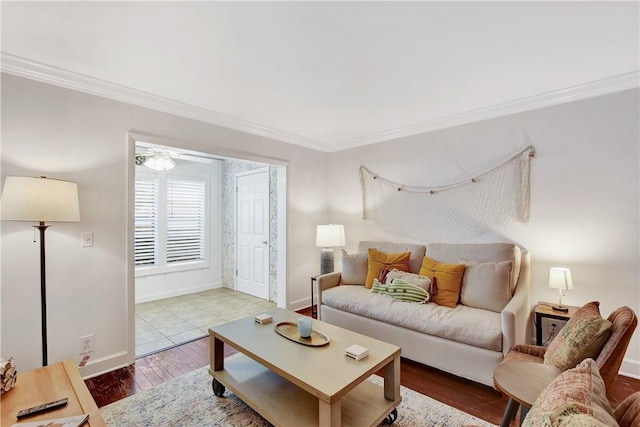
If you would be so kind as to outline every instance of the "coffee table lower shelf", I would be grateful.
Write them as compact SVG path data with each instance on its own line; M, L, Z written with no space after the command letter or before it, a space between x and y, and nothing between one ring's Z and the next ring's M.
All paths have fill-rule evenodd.
M277 426L317 426L319 419L319 401L317 397L293 384L247 356L240 354L224 361L224 370L218 371L209 370L214 382L217 381L226 387L271 423ZM384 397L383 387L366 380L340 399L341 404L342 426L376 426L390 414L400 403L401 397L394 401L388 400Z

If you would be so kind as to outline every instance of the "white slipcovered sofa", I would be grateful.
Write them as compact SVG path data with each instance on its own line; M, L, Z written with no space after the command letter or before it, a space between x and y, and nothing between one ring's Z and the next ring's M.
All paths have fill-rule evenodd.
M322 275L317 278L319 317L323 321L397 345L401 348L404 357L489 386L493 385L492 372L513 345L529 342L530 297L530 257L527 251L512 243L432 243L425 245L360 241L357 254L343 254L343 271ZM466 263L459 303L453 308L430 303L405 302L388 296L372 292L360 283L352 283L366 276L368 248L387 253L411 252L408 268L411 273L419 273L424 257L450 264ZM498 265L504 266L505 262L510 266L508 278L491 282L492 274L485 274Z

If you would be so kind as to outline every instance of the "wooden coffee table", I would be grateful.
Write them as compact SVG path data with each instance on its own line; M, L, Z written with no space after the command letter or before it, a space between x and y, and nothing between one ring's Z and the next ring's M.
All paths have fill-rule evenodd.
M273 323L262 325L255 322L252 316L210 328L210 373L213 377L212 385L216 396L222 396L226 387L274 425L293 426L319 425L324 426L376 426L386 418L390 422L396 421L397 413L396 407L401 403L400 389L400 348L396 346L313 319L313 329L329 337L330 341L327 345L314 347L303 345L285 338L274 331L274 326L281 322L296 322L300 314L277 308L265 312L273 316ZM360 362L345 356L345 349L355 343L369 349L369 355ZM368 377L379 370L383 370L384 387L367 381ZM237 349L241 354L224 360L223 347L225 343Z

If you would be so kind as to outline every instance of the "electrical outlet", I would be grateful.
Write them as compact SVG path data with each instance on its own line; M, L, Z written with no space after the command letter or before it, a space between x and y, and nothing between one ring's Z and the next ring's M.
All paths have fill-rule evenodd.
M542 329L543 333L547 336L556 336L558 333L566 323L566 321L544 317L542 320Z
M84 354L89 353L94 351L94 334L84 336L80 337L80 354Z
M81 246L84 247L92 247L93 245L93 232L84 232L82 233L81 234Z

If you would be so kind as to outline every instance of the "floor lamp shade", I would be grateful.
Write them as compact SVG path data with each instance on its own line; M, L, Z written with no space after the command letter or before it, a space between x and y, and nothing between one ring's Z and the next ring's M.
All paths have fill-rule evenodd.
M49 222L76 222L80 221L77 183L40 177L27 177L7 176L2 196L2 220Z
M2 220L38 222L35 227L39 229L40 245L41 318L42 330L42 350L43 366L48 365L46 304L46 278L45 255L45 232L48 227L44 222L76 222L80 221L77 184L71 182L51 179L44 177L24 177L8 176L5 181L2 196Z
M343 225L338 225L331 224L327 225L317 225L316 242L316 246L323 248L321 254L321 274L326 274L334 271L334 256L332 247L344 246L346 243Z

